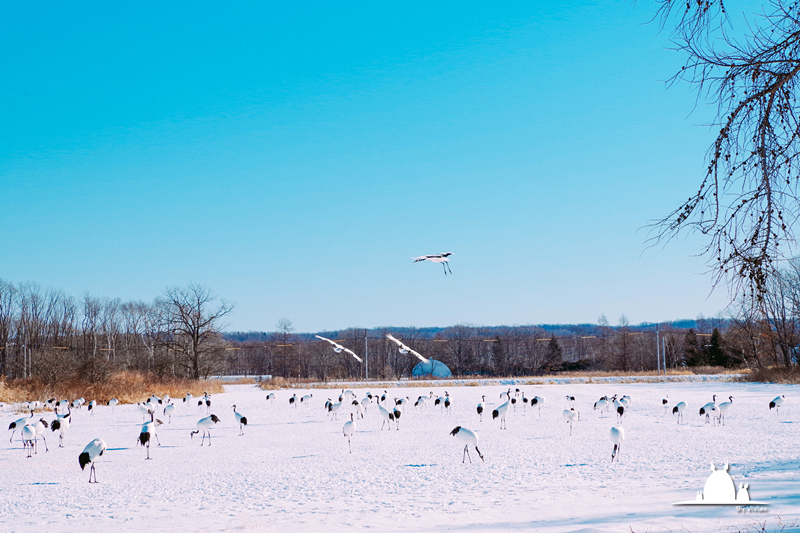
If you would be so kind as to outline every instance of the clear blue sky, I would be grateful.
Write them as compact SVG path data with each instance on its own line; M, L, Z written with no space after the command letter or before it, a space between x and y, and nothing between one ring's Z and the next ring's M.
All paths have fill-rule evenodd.
M594 322L604 313L613 325L623 313L634 323L713 315L728 305L725 288L713 292L696 236L647 250L644 224L668 213L695 190L714 131L705 125L713 115L685 85L666 89L665 82L684 60L652 23L656 3L619 1L463 3L414 2L187 2L121 5L113 2L5 2L0 20L0 99L4 113L0 133L0 278L13 282L32 281L72 293L150 301L169 286L201 283L236 305L228 330L273 330L279 317L290 318L300 332L350 327L478 325ZM411 262L411 256L452 251L452 276L445 277L439 265Z

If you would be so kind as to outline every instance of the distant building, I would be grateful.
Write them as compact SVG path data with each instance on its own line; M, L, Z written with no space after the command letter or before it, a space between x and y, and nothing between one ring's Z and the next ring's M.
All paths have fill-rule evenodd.
M451 377L453 372L443 363L434 359L429 359L429 363L420 362L412 369L412 377L425 377L427 376L441 378Z

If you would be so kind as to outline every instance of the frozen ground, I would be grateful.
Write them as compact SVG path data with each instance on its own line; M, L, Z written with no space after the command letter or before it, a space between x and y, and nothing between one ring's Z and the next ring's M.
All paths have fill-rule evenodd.
M645 383L561 384L520 387L527 397L546 396L542 411L520 407L508 414L506 431L485 412L482 423L474 410L482 394L493 407L506 386L448 387L453 404L449 414L430 405L424 409L406 408L398 430L380 431L382 419L372 404L353 438L351 455L341 431L346 414L331 422L323 409L323 402L341 391L315 389L309 406L289 407L288 398L306 391L278 391L273 405L265 401L266 393L250 385L226 386L227 393L213 396L213 410L223 421L213 431L213 445L201 447L199 438L188 435L203 413L179 401L177 416L157 429L162 446L151 448L152 461L145 461L145 450L135 445L142 419L135 406L99 407L93 417L84 409L74 413L64 449L59 449L57 435L47 430L49 448L28 459L17 434L12 443L0 440L0 531L356 531L637 531L735 531L766 523L768 531L800 521L800 412L797 406L798 386L710 382L657 384ZM736 507L675 507L671 503L693 499L703 488L712 463L730 463L733 481L749 483L751 499L770 502L765 512L739 512ZM610 463L611 445L608 434L616 418L591 410L596 398L615 394L632 396L631 408L623 423L627 433L619 463ZM97 463L98 485L88 485L88 471L81 471L77 459L84 446L97 436L107 441L108 451ZM706 426L696 412L713 395L735 397L724 427ZM486 461L461 464L463 445L448 434L457 424L477 431ZM567 394L574 395L581 418L571 436L562 416ZM682 426L660 404L668 390L670 403L688 402ZM389 388L388 397L408 396L413 400L432 389ZM781 393L787 396L779 415L767 409L770 400ZM241 438L231 405L250 420ZM6 408L0 412L5 430L18 416ZM360 400L367 389L354 389Z

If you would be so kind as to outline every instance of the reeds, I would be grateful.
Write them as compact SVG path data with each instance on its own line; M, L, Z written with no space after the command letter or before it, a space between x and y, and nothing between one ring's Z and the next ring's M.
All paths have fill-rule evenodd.
M563 378L579 380L584 383L603 383L605 378L621 378L621 383L636 383L640 377L651 377L665 381L672 381L681 376L706 375L714 374L731 375L731 379L739 379L737 375L750 373L750 369L735 369L720 367L702 366L667 369L666 377L655 370L633 371L569 371L557 372L535 376L506 376L464 377L452 376L433 380L429 378L393 380L389 379L373 380L366 382L358 379L322 381L311 378L288 378L276 377L260 382L260 387L265 390L296 389L333 389L352 386L355 382L362 386L370 386L374 388L402 387L425 388L448 386L470 387L483 386L490 382L499 383L506 380L514 380L517 386L547 384ZM745 376L744 381L751 380Z
M154 375L137 372L123 371L111 375L107 380L97 383L88 383L77 379L65 380L54 385L46 385L35 378L9 381L0 378L0 401L10 403L38 400L43 402L50 398L73 400L82 397L88 401L95 400L101 404L115 397L122 404L140 402L154 394L160 397L167 395L174 398L182 399L187 392L200 397L204 392L219 393L225 391L221 382L209 380L194 380L179 378L161 379Z
M789 384L800 384L800 366L784 367L773 366L771 367L766 367L754 370L746 377L744 381L755 382Z

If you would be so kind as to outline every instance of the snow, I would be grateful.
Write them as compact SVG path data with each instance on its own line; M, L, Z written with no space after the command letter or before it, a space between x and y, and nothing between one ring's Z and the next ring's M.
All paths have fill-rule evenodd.
M765 522L768 528L797 521L800 504L800 424L795 400L799 386L705 381L673 383L616 383L519 385L527 397L545 396L542 412L519 405L508 413L506 431L489 415L510 383L459 387L452 383L432 389L401 385L353 389L360 401L366 390L412 399L400 420L400 430L379 431L382 420L373 403L352 438L352 455L341 430L349 415L342 412L331 422L322 406L327 398L337 398L342 389L278 390L274 402L265 402L266 393L251 385L228 385L224 394L213 395L213 410L222 421L211 430L213 445L204 447L189 433L206 413L179 401L176 414L156 430L162 445L150 447L151 461L145 461L145 450L135 445L143 420L135 405L96 408L96 414L76 410L62 450L58 448L58 434L47 430L49 449L27 459L18 435L0 445L0 531L223 531L545 531L734 531ZM728 464L735 483L749 483L750 498L770 503L766 508L674 506L675 502L693 500L708 479L711 463ZM614 413L602 415L591 408L600 395L631 395L630 409L622 423L626 430L619 463L611 463L610 428L617 424ZM81 472L77 459L85 445L100 436L109 446L96 465L98 484L88 484L88 469ZM720 402L734 396L724 427L713 427L696 414L714 393ZM476 431L485 463L472 454L473 463L462 464L463 443L448 433L458 425ZM450 414L430 403L422 410L412 405L420 394L443 394L445 387L453 400ZM569 427L562 419L567 394L574 395L580 416L569 438ZM668 391L671 404L686 401L682 426L660 404ZM289 406L288 397L313 393L310 405ZM768 410L768 402L781 393L788 398L778 413ZM231 405L249 421L241 438ZM5 428L20 416L7 407L0 412ZM475 409L483 394L488 406L480 423Z

